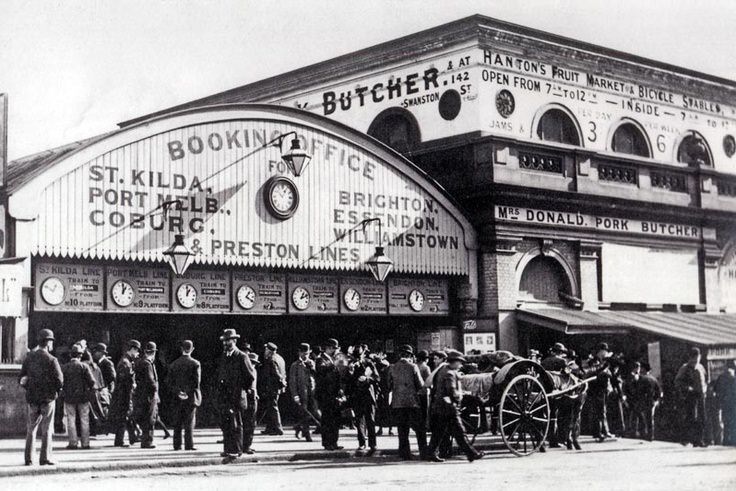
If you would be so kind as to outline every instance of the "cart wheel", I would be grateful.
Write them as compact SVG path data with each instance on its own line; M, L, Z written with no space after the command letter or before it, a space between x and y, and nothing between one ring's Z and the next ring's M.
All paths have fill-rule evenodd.
M550 421L550 411L548 399L544 389L540 382L534 377L530 375L518 375L511 380L503 391L499 406L499 428L504 443L511 452L518 456L524 456L529 455L537 451L545 441Z

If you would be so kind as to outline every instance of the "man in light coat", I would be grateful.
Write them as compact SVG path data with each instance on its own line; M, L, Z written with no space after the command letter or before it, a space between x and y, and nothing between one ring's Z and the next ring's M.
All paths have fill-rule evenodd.
M424 419L421 414L420 396L424 393L424 385L418 367L412 362L413 348L408 345L404 345L399 348L400 359L388 368L388 384L391 395L391 406L397 426L399 443L399 455L402 460L411 460L411 449L409 439L409 429L411 428L415 433L421 457L426 457L426 432L424 426Z
M90 395L95 389L97 383L88 364L81 361L84 350L80 344L74 344L71 349L71 359L62 369L64 380L63 388L65 421L68 435L68 442L67 449L79 449L79 440L76 421L78 416L80 425L79 431L81 438L82 449L90 449Z

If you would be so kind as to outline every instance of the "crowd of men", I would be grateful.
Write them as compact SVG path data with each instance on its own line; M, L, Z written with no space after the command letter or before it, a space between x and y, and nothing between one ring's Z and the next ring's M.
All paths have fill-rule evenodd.
M275 343L265 343L263 361L234 329L225 329L220 336L223 350L217 361L215 404L223 437L223 457L232 460L255 451L252 447L260 404L265 435L284 435L278 400L286 393L296 411L295 437L311 442L313 433L318 431L325 450L340 450L339 433L343 425L357 428L358 452L370 457L377 450L376 427L397 426L400 459L411 460L410 430L415 434L420 459L438 463L452 455L452 439L471 462L484 456L469 443L461 417L461 377L473 369L460 352L453 350L415 353L412 345L399 346L394 364L360 344L342 351L337 339L327 339L316 353L307 342L299 345L297 358L287 369ZM180 344L181 356L170 364L162 384L156 369L157 345L130 339L117 366L108 357L106 344L98 343L89 350L83 340L70 346L69 359L62 367L53 355L54 333L44 328L38 334L38 346L27 355L20 374L20 384L25 388L28 410L25 463L32 465L34 441L38 429L42 439L40 465L51 465L51 436L57 397L61 396L69 449L90 449L91 421L97 434L113 433L116 448L140 443L142 448L154 448L154 427L161 426L168 437L168 430L159 416L159 405L163 396L169 404L174 450L195 450L193 435L197 409L202 403L200 363L192 357L195 345L187 339ZM619 434L653 440L654 414L663 392L646 363L627 364L612 353L606 343L600 343L585 361L557 342L540 362L545 370L589 379L588 390L553 399L549 446L579 449L582 407L586 404L593 421L593 434L601 441L612 436L610 421ZM703 445L707 384L698 349L694 347L689 361L680 368L675 381L681 400L684 444ZM733 364L712 386L724 416L723 444L736 445L736 381Z

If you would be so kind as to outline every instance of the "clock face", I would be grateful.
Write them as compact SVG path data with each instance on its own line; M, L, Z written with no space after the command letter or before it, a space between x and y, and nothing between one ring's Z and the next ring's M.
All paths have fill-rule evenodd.
M292 295L292 302L295 308L299 310L305 310L309 305L311 300L309 291L302 287L298 287L293 290Z
M111 296L113 301L120 307L127 307L131 305L135 296L135 293L131 284L123 280L118 280L113 286L111 290Z
M182 283L178 288L176 294L178 303L184 308L188 309L194 307L197 299L197 291L191 284L187 283Z
M287 219L293 215L298 207L299 197L297 189L294 183L286 177L279 176L271 179L266 183L264 196L267 207L273 216L282 220Z
M343 300L346 308L351 311L355 311L359 308L361 300L360 293L356 289L352 288L348 288L343 295Z
M53 306L61 304L63 302L65 295L65 287L59 278L53 277L49 277L41 284L41 296L46 303Z
M423 310L425 301L424 294L420 291L415 289L410 292L409 297L409 304L412 310L419 312Z
M250 310L255 304L256 293L253 288L247 285L243 285L238 288L236 295L236 299L240 307L246 310Z

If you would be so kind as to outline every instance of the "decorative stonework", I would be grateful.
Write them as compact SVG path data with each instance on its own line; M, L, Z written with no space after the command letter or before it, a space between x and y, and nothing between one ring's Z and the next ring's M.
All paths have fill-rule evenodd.
M629 167L611 164L598 164L598 175L599 181L612 182L621 184L634 185L638 185L638 174L636 169Z
M736 153L736 140L733 135L728 135L724 136L723 142L723 146L724 152L729 159Z
M539 171L562 174L563 167L562 163L563 161L561 157L533 153L523 152L519 152L518 158L519 160L519 167L522 169Z
M654 188L664 189L670 191L675 192L688 193L687 184L687 180L685 175L658 171L653 171L650 173L651 185Z
M508 118L514 112L515 108L515 101L513 95L510 91L503 89L497 93L495 101L497 112L504 118Z

